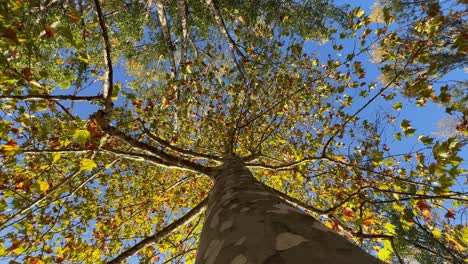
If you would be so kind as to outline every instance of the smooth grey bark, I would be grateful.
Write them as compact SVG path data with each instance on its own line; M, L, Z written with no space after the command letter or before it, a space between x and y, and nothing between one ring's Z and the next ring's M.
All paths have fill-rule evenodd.
M215 182L209 197L208 207L197 253L196 264L272 264L289 263L293 264L330 263L383 263L353 244L344 237L331 230L316 220L311 216L294 207L273 193L264 185L256 180L240 159L230 157L213 175Z

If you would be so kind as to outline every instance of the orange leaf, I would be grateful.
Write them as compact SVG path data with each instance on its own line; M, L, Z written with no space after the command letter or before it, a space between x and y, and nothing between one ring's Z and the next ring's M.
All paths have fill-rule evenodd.
M73 10L71 10L68 14L68 15L73 23L76 23L80 22L81 19L80 18L78 14Z
M63 261L65 258L63 254L61 254L55 257L55 262L59 263L63 262Z
M104 133L98 130L98 128L95 122L94 122L87 124L87 131L91 133L90 134L94 137L101 137Z
M372 218L368 218L363 221L363 225L368 227L368 226L372 225L375 221L376 220Z
M431 215L430 211L426 210L425 209L422 213L424 218L427 220L430 220L431 219Z
M416 204L417 207L421 210L431 210L431 207L427 204L425 200L418 200Z
M47 26L45 29L46 34L45 35L46 38L50 38L54 37L57 33L56 29L50 26Z
M344 215L348 217L353 217L354 212L353 211L351 208L347 207L346 207L343 212Z

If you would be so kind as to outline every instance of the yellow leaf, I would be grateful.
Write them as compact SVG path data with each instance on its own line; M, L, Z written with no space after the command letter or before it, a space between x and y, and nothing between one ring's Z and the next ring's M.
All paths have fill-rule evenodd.
M54 154L53 155L53 163L56 163L59 159L60 161L61 155L60 153L56 153Z
M192 73L191 68L189 64L188 64L185 66L186 72L191 73Z
M329 157L335 160L340 162L347 163L346 157L342 155L329 155Z
M10 138L7 143L1 146L1 153L5 155L10 156L14 155L19 149L19 147L15 140Z
M379 258L385 261L385 260L389 260L391 256L393 251L390 242L387 240L385 240L384 243L384 247L378 251L378 254L377 254Z
M464 244L465 243L468 244L468 226L465 226L463 230L462 240Z
M82 158L80 165L82 170L92 171L97 165L94 161L90 159L84 158L83 160Z
M39 186L40 191L41 191L45 194L50 188L50 184L49 186L48 182L39 180L37 182Z
M37 88L41 88L43 86L41 84L34 80L30 80L32 81L29 81L29 83L32 87L33 86Z
M435 227L432 231L432 234L435 236L433 237L440 238L442 234L440 230L436 228Z
M90 132L86 130L78 129L76 130L75 130L72 137L80 144L82 145L82 144L86 143L86 142L90 137Z

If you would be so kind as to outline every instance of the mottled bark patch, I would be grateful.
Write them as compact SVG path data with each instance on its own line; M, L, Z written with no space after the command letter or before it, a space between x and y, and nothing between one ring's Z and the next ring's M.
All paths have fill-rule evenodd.
M281 233L276 236L275 246L276 250L285 250L296 246L303 242L308 241L308 240L303 237L299 235L288 232L283 232L285 233Z
M243 207L240 212L243 213L244 213L250 210L250 208L248 207Z
M210 221L210 226L211 228L215 228L219 223L219 215L221 211L222 210L218 210L214 215L211 222Z
M238 246L239 246L243 244L246 240L246 236L243 237L236 241L237 242L233 245Z
M300 213L304 213L303 212L293 207L286 204L285 204L280 203L273 206L275 208L277 208L277 210L270 210L266 211L269 212L281 214L287 214L291 211Z
M241 254L237 256L231 261L231 264L243 264L247 263L247 258L242 254Z
M224 241L216 240L212 240L209 245L204 255L204 259L206 259L206 264L211 264L215 262L218 255L222 248L222 246L224 243Z
M233 226L233 222L232 220L228 220L228 221L223 222L220 227L220 232L222 232L229 228Z

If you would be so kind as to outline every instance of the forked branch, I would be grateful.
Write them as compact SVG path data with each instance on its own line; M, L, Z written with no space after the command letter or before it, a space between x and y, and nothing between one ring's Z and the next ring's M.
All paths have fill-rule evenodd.
M120 263L126 259L139 251L144 248L157 242L191 221L205 210L208 202L208 198L205 198L204 200L182 217L170 224L160 231L155 234L144 239L120 254L115 258L106 263L113 264Z
M142 126L145 133L148 137L149 138L157 143L163 147L169 149L182 155L194 158L200 158L212 160L217 161L222 161L222 158L214 155L205 154L196 152L194 151L183 149L179 147L173 145L169 142L156 135L155 135L148 130L146 128L142 122Z
M171 165L180 167L191 170L208 175L210 174L211 169L202 165L193 162L167 153L160 149L153 146L137 140L128 135L127 135L109 124L109 122L106 118L106 113L100 110L89 117L94 120L99 127L106 133L119 139L133 147L142 151L147 152L154 155L158 158L163 161L163 166Z

